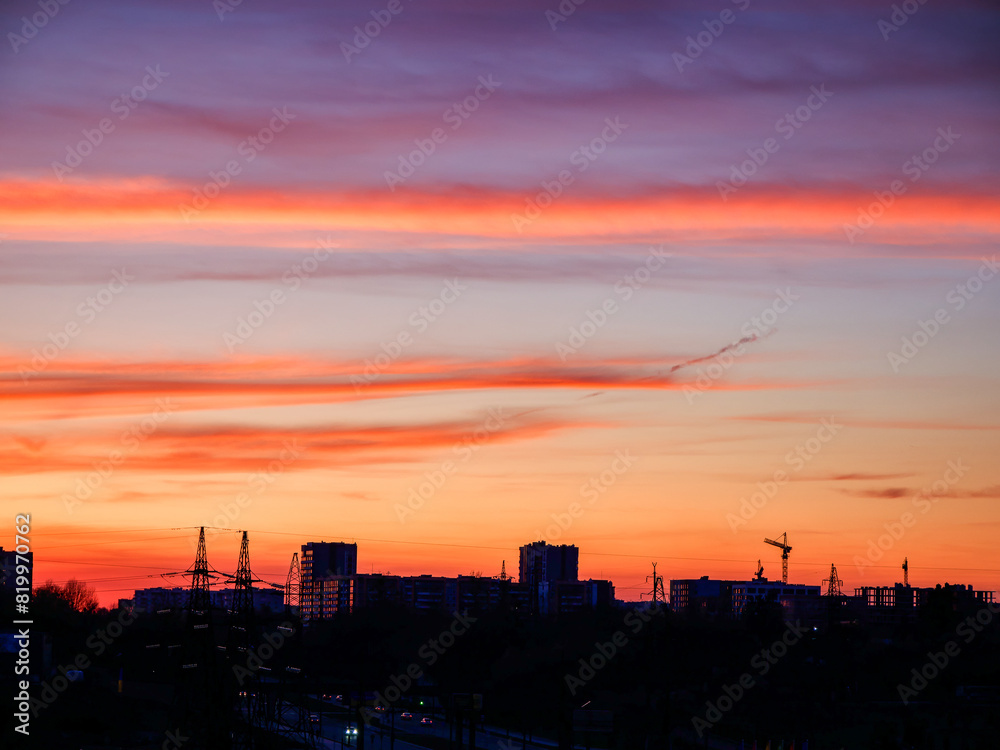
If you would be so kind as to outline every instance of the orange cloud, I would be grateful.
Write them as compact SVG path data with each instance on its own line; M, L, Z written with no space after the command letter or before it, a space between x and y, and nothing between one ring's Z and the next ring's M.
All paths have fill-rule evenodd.
M8 178L0 181L0 218L13 240L166 241L230 244L249 232L263 235L317 228L324 232L369 232L480 238L589 242L614 240L642 242L812 239L833 244L838 255L854 255L842 227L856 221L859 209L873 201L870 191L841 189L792 190L758 185L723 202L714 188L653 189L626 196L566 194L531 219L524 212L534 192L471 188L434 191L313 191L233 185L208 202L203 210L185 218L181 206L191 206L194 193L191 187L154 178L64 182ZM960 249L964 239L977 246L1000 231L1000 214L993 196L957 192L909 195L885 212L863 236L862 243L923 245L948 239L952 255L977 254ZM528 220L516 223L515 215Z
M46 472L92 472L96 462L107 462L111 450L124 455L122 463L131 471L200 472L259 472L272 461L279 461L281 470L302 470L376 463L393 463L417 460L423 450L459 446L488 439L492 443L531 439L562 429L596 425L501 412L499 420L494 414L461 422L408 425L348 426L321 428L284 428L217 426L175 426L167 423L146 433L138 431L101 435L89 431L85 434L61 434L59 443L52 441L44 452L9 447L0 457L0 474L17 475ZM139 444L142 450L130 455Z
M568 389L605 390L681 390L688 386L683 376L663 373L670 359L622 359L570 366L553 359L512 359L499 361L401 360L382 373L365 380L361 363L282 358L240 359L210 362L176 362L58 361L34 375L20 372L26 363L8 356L0 361L0 400L8 403L7 420L42 417L41 408L50 407L55 417L63 418L69 405L77 416L135 413L137 396L144 400L137 408L148 410L156 398L182 399L174 405L181 410L233 408L252 406L331 403L471 390ZM712 390L746 391L830 386L834 381L755 380L751 381L719 380Z
M923 420L869 419L838 415L837 419L849 426L877 429L936 430L1000 430L1000 425ZM776 414L772 415L748 415L729 417L736 421L756 421L801 424L814 424L822 417L829 414Z

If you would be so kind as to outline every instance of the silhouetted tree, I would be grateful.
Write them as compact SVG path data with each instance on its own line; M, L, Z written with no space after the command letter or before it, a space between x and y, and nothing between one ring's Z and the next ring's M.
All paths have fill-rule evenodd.
M48 606L55 610L65 607L72 611L89 614L95 612L98 606L98 601L95 590L84 582L74 579L70 579L65 586L61 587L49 579L41 586L35 589L34 596L36 606L44 607Z

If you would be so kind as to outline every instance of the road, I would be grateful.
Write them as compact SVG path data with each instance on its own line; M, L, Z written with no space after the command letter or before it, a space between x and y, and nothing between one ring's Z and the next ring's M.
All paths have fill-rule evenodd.
M391 745L391 750L410 750L414 748L427 750L427 745L420 743L420 736L441 738L446 741L449 737L449 727L440 714L415 713L412 720L402 720L397 712L395 719L395 742ZM477 727L476 740L476 750L553 750L557 743L543 740L524 741L512 734L508 737L507 730L495 727ZM334 743L326 746L339 749L347 724L343 716L343 706L334 703L334 711L313 711L321 716L322 737ZM390 726L392 717L385 715L382 719L385 725L381 727L371 726L366 729L366 750L390 750ZM419 723L422 716L430 716L435 720L432 726L424 726ZM356 747L356 739L352 739L351 747ZM584 746L580 744L580 750L584 750ZM469 740L465 734L466 745Z

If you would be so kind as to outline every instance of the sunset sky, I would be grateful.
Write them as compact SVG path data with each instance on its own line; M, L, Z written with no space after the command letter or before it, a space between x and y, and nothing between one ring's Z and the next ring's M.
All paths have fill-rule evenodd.
M358 541L360 571L399 573L516 573L517 546L539 539L580 545L580 577L613 579L619 599L638 600L654 561L665 578L750 578L761 558L766 577L780 578L780 552L762 541L789 533L791 581L818 585L835 562L846 589L901 580L904 556L916 586L950 582L997 590L1000 522L1000 296L998 170L1000 166L1000 12L988 2L918 3L894 21L892 3L717 2L376 0L372 3L76 0L47 13L40 3L16 0L0 10L0 259L0 395L4 401L0 485L11 528L0 543L12 548L14 513L30 513L37 580L87 579L109 604L192 564L198 525L250 530L252 567L265 580L283 583L292 553L307 541ZM235 570L240 537L217 530L209 536L209 561L221 571Z

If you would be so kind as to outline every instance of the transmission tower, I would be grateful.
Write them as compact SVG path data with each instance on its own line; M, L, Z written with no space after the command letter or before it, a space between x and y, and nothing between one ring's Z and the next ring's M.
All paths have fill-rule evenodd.
M234 589L232 607L234 619L249 619L254 611L253 598L253 575L250 569L247 531L243 531L237 571L234 577Z
M830 577L822 581L828 585L827 596L834 597L838 597L842 596L842 588L843 581L839 579L835 565L836 564L831 564L831 570Z
M666 597L664 591L663 578L655 572L657 563L652 564L653 571L652 575L646 577L647 584L652 579L653 585L651 596L651 604L654 608L666 604Z
M200 528L195 564L182 574L192 577L181 647L180 662L177 667L174 711L178 725L189 738L188 746L192 750L211 750L228 747L230 719L224 682L214 642L213 615L210 587L212 578L218 578L218 572L208 565L204 526Z
M510 608L510 587L512 579L506 572L505 560L502 560L501 569L498 579L499 583L498 588L498 604L501 610L505 612Z
M301 572L299 563L298 552L294 552L292 557L285 585L285 603L286 609L298 608L300 604L301 576Z
M233 750L251 750L259 746L262 739L262 732L268 727L267 705L262 682L257 669L249 669L250 663L249 659L256 641L253 583L261 580L255 578L250 567L248 533L243 530L237 571L232 577L234 584L232 604L230 610L228 648L231 665L243 667L242 677L231 683L230 689L233 695L234 717ZM250 677L245 676L247 671L251 672Z
M188 603L188 611L208 611L211 607L210 578L215 577L211 572L207 560L207 552L204 527L200 527L199 539L197 547L196 558L193 566L185 573L191 576L191 585Z

